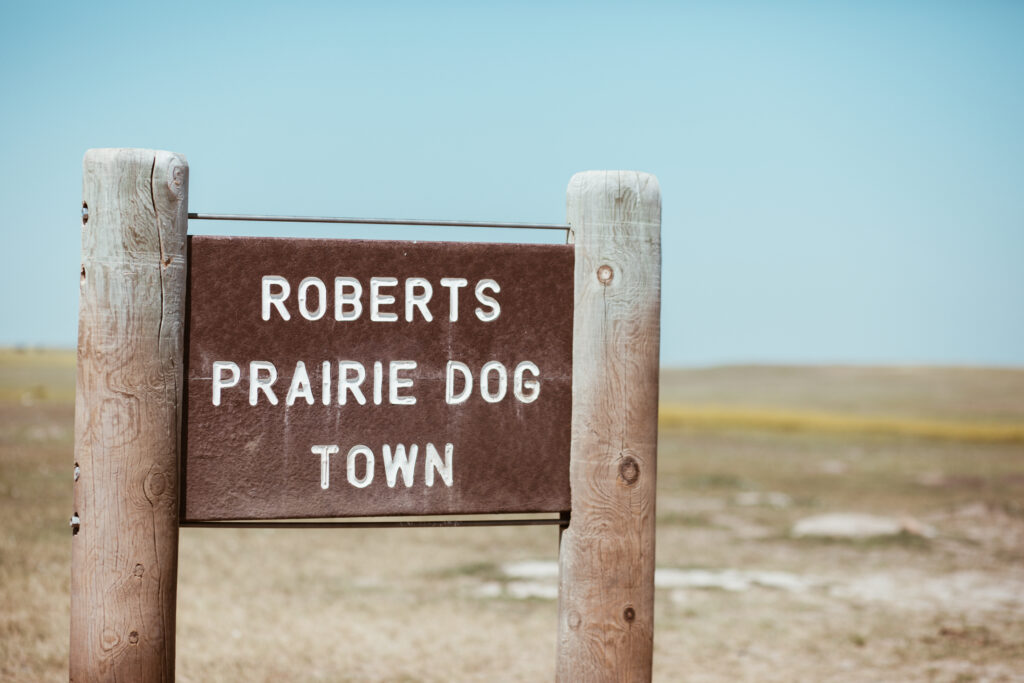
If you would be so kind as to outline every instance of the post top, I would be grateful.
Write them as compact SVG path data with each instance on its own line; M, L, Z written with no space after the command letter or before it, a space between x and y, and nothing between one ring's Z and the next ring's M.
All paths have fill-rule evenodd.
M640 171L620 170L589 170L574 174L570 180L567 191L568 197L610 193L616 196L621 196L625 193L631 193L639 203L653 202L660 205L660 186L656 175Z
M661 202L660 187L657 179L653 174L637 171L583 171L572 176L567 189L568 223L573 224L578 223L584 213L593 217L603 212L607 216L629 216L633 222L649 222L660 230Z
M138 148L90 148L84 153L83 163L99 163L111 161L141 160L145 159L152 160L163 158L167 159L172 158L183 164L188 165L185 155L165 150Z

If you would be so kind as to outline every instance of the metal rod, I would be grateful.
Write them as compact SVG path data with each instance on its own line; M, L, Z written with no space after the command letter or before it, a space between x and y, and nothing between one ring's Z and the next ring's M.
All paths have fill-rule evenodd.
M533 519L463 520L353 521L233 521L183 521L178 524L183 528L285 528L300 529L323 528L343 528L364 529L387 528L462 527L515 526L552 525L567 527L570 519L555 518Z
M188 213L188 219L195 220L246 221L269 222L326 223L381 225L437 226L442 227L472 227L528 229L567 230L571 227L567 224L552 224L505 222L415 219L364 218L291 216L196 213Z

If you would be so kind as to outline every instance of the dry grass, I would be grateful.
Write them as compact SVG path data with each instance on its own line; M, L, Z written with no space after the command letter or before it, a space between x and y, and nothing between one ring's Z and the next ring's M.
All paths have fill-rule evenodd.
M661 681L917 680L921 681L1020 680L1024 655L1024 448L1019 440L991 440L955 426L1014 428L1024 421L1024 374L1017 371L819 368L727 368L664 373L665 404L686 405L684 419L660 435L657 562L663 568L784 572L807 583L799 591L755 586L743 591L661 587L656 600L655 679ZM178 675L181 681L334 681L551 680L554 665L556 603L548 598L513 599L502 564L520 560L555 561L558 532L544 527L484 529L305 531L183 529L181 536L179 588ZM0 601L0 680L65 680L67 662L73 367L70 354L0 352ZM787 529L798 518L827 511L856 511L910 517L936 528L937 535L851 541L791 539ZM924 424L927 428L897 429L891 425Z
M866 416L798 410L787 411L700 405L662 404L659 410L659 424L664 429L687 427L709 429L717 431L740 430L759 430L831 433L854 435L884 435L967 441L998 442L1024 442L1024 423L973 422L900 417Z
M716 406L789 412L815 412L859 416L883 416L887 418L919 418L929 420L1024 424L1024 369L899 367L787 366L731 366L662 373L661 397L662 403L698 406Z

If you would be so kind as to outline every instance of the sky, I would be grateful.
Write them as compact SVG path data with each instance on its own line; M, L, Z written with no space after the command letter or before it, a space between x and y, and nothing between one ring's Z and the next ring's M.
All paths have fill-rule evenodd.
M676 366L758 363L1024 365L1024 2L409 3L241 3L3 3L0 14L0 345L75 346L77 325L82 155L91 147L146 147L182 152L190 163L190 210L199 212L564 222L566 185L574 172L596 169L638 169L658 176L663 201L662 364ZM191 222L190 233L552 242L557 233Z

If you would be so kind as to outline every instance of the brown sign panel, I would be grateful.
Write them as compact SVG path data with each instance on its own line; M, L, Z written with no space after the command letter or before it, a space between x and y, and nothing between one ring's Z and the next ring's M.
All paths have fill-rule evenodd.
M184 521L477 513L550 512L569 510L573 251L570 246L365 241L194 236L190 238L186 414L182 514Z

